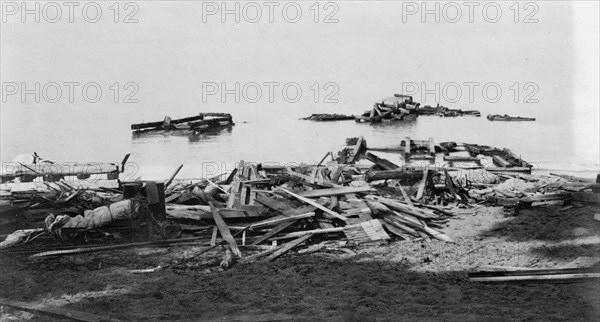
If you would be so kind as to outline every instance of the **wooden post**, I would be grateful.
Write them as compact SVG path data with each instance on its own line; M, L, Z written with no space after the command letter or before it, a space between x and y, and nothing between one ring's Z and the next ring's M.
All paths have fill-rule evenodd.
M405 137L405 154L404 152L405 161L408 161L410 157L411 151L411 142L410 137Z
M435 156L435 147L434 142L432 137L430 137L429 140L429 151L430 155Z
M425 190L427 178L428 176L429 165L426 165L426 167L423 173L423 176L420 185L419 185L417 194L416 199L419 200L421 199Z

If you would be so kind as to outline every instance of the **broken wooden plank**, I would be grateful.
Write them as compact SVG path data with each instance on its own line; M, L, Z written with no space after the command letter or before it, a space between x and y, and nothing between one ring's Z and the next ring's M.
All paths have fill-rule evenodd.
M366 159L372 162L379 167L384 170L392 170L397 169L400 167L399 166L386 159L382 158L379 157L369 152L367 152L365 156Z
M432 211L434 210L429 209L425 209L414 207L408 205L395 200L377 196L373 196L373 199L383 204L388 207L388 208L406 213L422 219L429 219L438 218L439 216Z
M299 245L312 237L313 236L309 234L298 238L280 246L280 248L266 258L265 257L265 261L271 261L280 256L284 254L293 248Z
M290 221L295 221L299 219L310 218L308 217L312 217L316 214L313 212L308 212L308 213L296 215L288 217L285 216L269 218L259 222L253 224L248 228L256 228L275 225L283 222Z
M385 218L382 220L384 220L383 224L386 229L391 233L406 240L412 240L412 239L409 234L406 233L402 230L394 226L389 219Z
M183 166L183 164L180 164L178 167L170 177L166 180L165 179L164 185L165 190L172 182L178 173L179 173Z
M506 168L511 166L510 162L507 161L503 158L497 155L494 155L492 158L494 164L502 168Z
M390 212L390 209L386 206L378 201L366 200L366 204L371 211L374 215L386 214L386 213Z
M321 234L332 233L341 232L343 231L345 227L334 227L336 228L319 229L304 231L302 231L292 232L272 239L276 240L281 239L285 239L303 236L306 235Z
M2 298L0 298L0 305L14 308L19 310L41 315L45 316L49 316L61 319L65 319L77 321L99 321L119 321L116 319L109 318L105 315L98 315L90 313L62 307L51 306L39 303L30 303Z
M402 186L403 185L398 184L397 186L398 188L401 192L403 196L405 202L409 205L413 207L414 207L414 205L411 200L410 198Z
M268 197L263 194L258 194L255 200L259 203L284 215L285 216L292 216L300 214L314 211L315 207L309 205L301 207L296 207L288 200L281 198L279 200L274 198Z
M237 245L235 240L232 235L228 227L219 213L219 210L214 206L212 202L209 202L209 206L213 215L213 218L217 226L222 237L226 240L230 247L233 253L240 258L243 256Z
M381 223L377 218L372 220L345 227L344 232L347 238L359 243L369 242L373 241L382 240L388 240L392 238L385 232Z
M378 180L397 179L404 180L408 182L415 182L422 178L422 171L417 170L399 169L394 170L369 171L364 175L365 181L369 182Z
M301 196L292 192L282 188L278 188L278 189L283 191L292 196L310 205L322 210L327 213L340 220L345 221L347 220L347 218L311 200L307 198Z
M435 156L435 147L434 140L431 136L428 141L429 145L429 152L431 156Z
M456 193L454 188L454 184L452 178L448 173L448 170L445 168L443 168L444 173L445 177L445 182L446 186L450 192L453 198L456 199Z
M392 215L385 215L384 218L384 222L388 223L389 224L406 233L415 237L420 237L420 234L414 229L398 221L397 218Z
M427 179L428 177L429 165L426 165L426 167L424 171L423 172L423 176L418 188L416 199L419 200L421 199L425 190ZM413 206L412 203L409 202L410 205Z
M251 243L251 245L257 245L262 242L270 238L285 229L297 222L297 220L293 220L295 221L282 222L277 226L264 235L258 238Z
M426 225L424 225L422 229L428 234L437 239L443 241L452 243L453 241L450 237L438 231L431 228Z
M372 187L368 186L362 187L348 187L338 188L318 189L306 191L298 193L299 196L310 198L321 197L325 197L341 195L349 194L354 193L364 193L376 191Z
M218 227L214 225L211 238L210 246L216 246L216 242L218 235Z
M530 281L538 281L577 280L596 278L600 278L600 273L597 268L570 268L566 269L552 269L530 270L502 271L474 272L468 274L469 281L478 282L508 282L513 281L517 282Z
M166 207L167 216L174 218L197 220L209 219L213 219L213 217L209 206L199 205L192 205L188 206L186 205L168 204ZM246 211L243 209L233 209L221 208L220 213L222 218L235 218L258 217L264 217L264 214L250 210Z

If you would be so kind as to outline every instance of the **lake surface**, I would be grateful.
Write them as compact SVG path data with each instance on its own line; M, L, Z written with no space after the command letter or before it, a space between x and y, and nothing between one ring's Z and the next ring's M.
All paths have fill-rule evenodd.
M540 3L536 24L515 23L506 4L505 17L495 25L484 21L449 23L423 23L417 19L402 22L400 3L339 2L338 24L313 23L308 3L301 2L307 16L296 25L284 22L224 23L214 20L202 22L202 4L182 1L173 3L139 2L138 23L125 25L103 20L97 24L60 22L56 24L8 22L2 26L2 81L30 86L60 83L64 94L55 104L43 98L37 103L32 94L22 99L19 94L8 96L1 109L1 162L8 163L18 154L37 152L42 157L59 162L96 161L118 162L129 152L137 176L149 179L168 177L179 164L185 164L179 177L197 177L232 168L238 160L275 163L317 163L327 151L337 152L347 137L364 136L369 145L396 145L406 136L416 139L434 138L435 142L454 141L508 147L541 170L593 177L599 171L598 88L585 83L582 74L597 67L597 47L595 65L587 65L595 53L582 50L574 11L586 11L567 2ZM361 114L382 98L411 90L416 100L431 105L438 103L451 108L479 109L483 117L442 118L424 115L413 121L369 125L351 121L317 122L298 120L313 113ZM236 125L216 135L183 136L158 134L139 137L131 135L129 124L196 115L202 112L230 112ZM102 89L101 100L89 104L78 91L70 103L64 82L95 83ZM489 122L486 114L504 114L537 117L537 122ZM281 92L284 84L292 84L302 90L302 95ZM134 89L124 87L129 81L136 84L135 103L124 103ZM271 100L266 83L278 83ZM394 162L402 163L398 155L381 154ZM239 82L239 101L231 92ZM470 98L468 84L476 84ZM113 83L119 83L120 92L114 91ZM219 92L210 93L216 83ZM231 94L220 95L227 88Z

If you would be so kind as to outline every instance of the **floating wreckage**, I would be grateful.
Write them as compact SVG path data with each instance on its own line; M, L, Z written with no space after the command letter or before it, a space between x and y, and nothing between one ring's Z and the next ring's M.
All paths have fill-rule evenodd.
M134 134L165 131L183 131L187 133L200 133L205 131L224 128L234 125L231 114L225 113L201 113L197 116L189 117L174 120L167 116L162 121L134 124L131 125L131 129Z
M480 111L474 110L451 109L444 106L440 106L438 103L437 107L426 106L420 107L417 111L417 115L436 115L442 117L448 117L469 116L473 116L480 117L481 115Z
M350 120L354 120L356 116L352 115L332 114L313 114L309 117L301 118L301 120L323 121L333 121Z
M359 116L334 114L314 114L308 117L302 118L303 120L322 121L330 121L349 120L353 119L358 123L377 123L393 121L413 120L420 115L436 115L442 117L473 116L481 116L480 112L476 110L471 110L451 109L438 104L437 107L426 106L422 107L420 103L414 101L412 96L400 94L394 94L394 96L385 98L374 104L372 109L366 111Z
M491 114L486 117L490 121L536 121L536 118L525 117L515 116L510 116L506 114L504 115L497 115L499 114L491 115Z
M447 142L442 142L438 145L434 144L433 137L426 140L415 140L407 137L398 144L394 145L368 147L367 149L371 151L375 151L397 153L401 153L406 162L410 160L428 160L433 163L436 159L436 154L443 153L443 161L447 162L451 167L457 163L461 163L461 169L484 169L487 171L495 173L531 173L533 166L522 159L509 149L503 149L482 145L465 143ZM452 153L461 153L464 155L449 155ZM486 166L481 164L487 161ZM470 163L475 163L472 166L468 165Z

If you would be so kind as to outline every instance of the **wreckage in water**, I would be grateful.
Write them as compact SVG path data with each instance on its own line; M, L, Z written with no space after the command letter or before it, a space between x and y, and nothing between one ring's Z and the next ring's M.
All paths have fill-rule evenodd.
M486 117L490 121L534 121L537 119L533 118L525 117L504 115L500 115L496 114L497 115L491 115L491 114Z
M179 131L202 132L208 130L231 126L234 125L231 114L225 113L201 113L197 116L189 117L174 120L167 116L161 121L145 123L133 124L131 126L131 130L135 133L142 133L156 131Z

